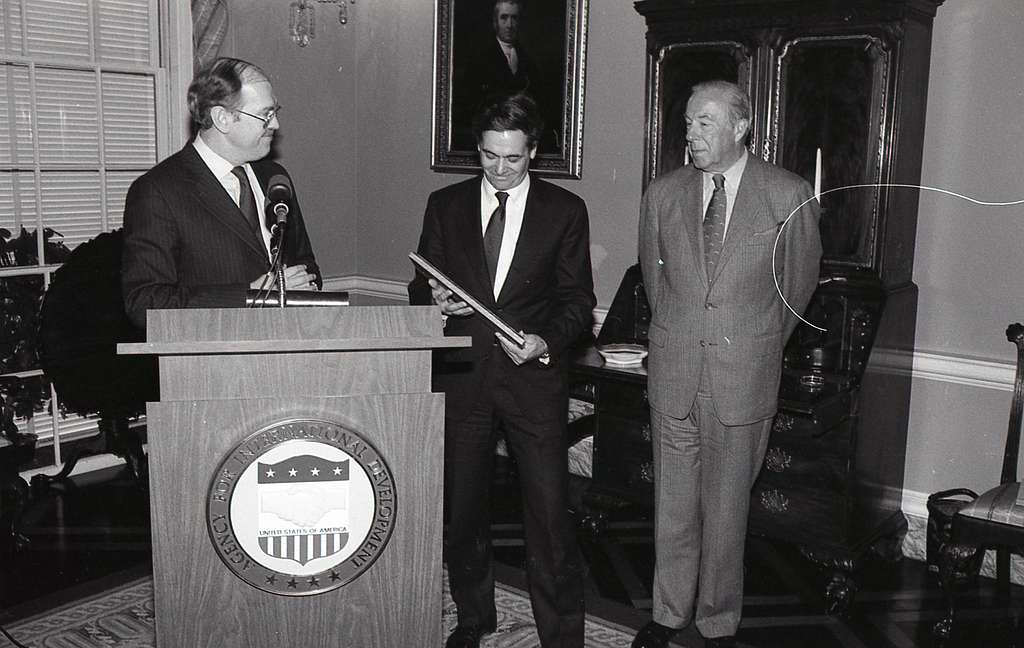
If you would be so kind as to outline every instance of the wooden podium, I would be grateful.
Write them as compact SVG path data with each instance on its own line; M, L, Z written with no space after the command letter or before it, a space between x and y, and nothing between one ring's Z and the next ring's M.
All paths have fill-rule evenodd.
M376 648L441 646L443 439L443 395L431 393L431 350L469 345L469 338L444 337L437 307L378 307L169 310L148 312L147 343L118 345L119 353L159 355L161 401L147 406L157 646L161 648L277 648L285 646Z

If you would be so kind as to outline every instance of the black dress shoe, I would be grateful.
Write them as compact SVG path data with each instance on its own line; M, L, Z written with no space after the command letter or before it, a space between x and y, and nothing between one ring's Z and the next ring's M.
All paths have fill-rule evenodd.
M731 634L731 636L718 637L714 638L707 638L705 644L706 648L736 648L738 645L735 636Z
M495 630L492 628L483 628L479 626L468 626L458 625L446 641L445 648L479 648L480 640L484 635Z
M631 648L665 648L671 639L679 630L665 626L653 621L648 623L639 631L631 645Z

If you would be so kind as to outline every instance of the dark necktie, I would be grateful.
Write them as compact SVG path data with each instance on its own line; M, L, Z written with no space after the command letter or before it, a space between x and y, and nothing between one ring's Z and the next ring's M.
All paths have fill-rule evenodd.
M713 277L717 263L723 247L727 205L727 200L725 188L725 177L721 174L714 174L713 179L715 187L704 217L703 225L705 260L707 273L709 281Z
M495 286L496 273L504 229L506 204L508 193L500 191L495 194L499 204L492 213L485 229L483 241L485 255L491 286Z
M263 246L264 244L262 233L259 225L258 214L252 189L245 171L242 166L236 166L230 172L238 179L240 187L239 204L239 208L244 216L251 230Z

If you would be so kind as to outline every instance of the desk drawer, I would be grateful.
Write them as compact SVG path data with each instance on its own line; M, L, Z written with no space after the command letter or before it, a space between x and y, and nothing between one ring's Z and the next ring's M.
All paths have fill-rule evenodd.
M649 410L646 385L638 383L601 380L596 383L596 392L595 409L602 412L616 413L631 416L641 415L647 418Z
M759 481L775 484L795 484L838 491L843 490L852 470L853 442L854 433L852 424L849 420L815 438L797 431L784 431L776 427L771 434Z
M749 515L749 531L753 534L782 539L790 542L812 544L829 544L838 542L848 534L850 500L843 494L834 490L767 483L759 480L752 492Z

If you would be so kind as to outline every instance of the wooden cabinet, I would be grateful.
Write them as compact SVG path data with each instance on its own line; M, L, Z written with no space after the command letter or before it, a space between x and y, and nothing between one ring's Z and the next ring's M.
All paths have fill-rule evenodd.
M942 0L644 0L634 4L647 23L645 182L686 163L684 111L693 84L718 77L735 81L751 94L754 115L748 145L751 153L814 181L820 152L823 256L819 286L804 317L825 330L800 325L786 347L778 412L763 469L751 501L750 532L795 543L830 574L827 593L831 610L847 607L857 589L853 576L860 561L875 550L896 551L907 525L901 507L911 376L879 365L871 350L913 350L917 293L912 277L932 21ZM645 378L600 366L600 358L583 355L574 370L576 379L590 385L595 396L594 489L651 504L643 467L650 457L648 415L635 406ZM598 342L646 342L647 310L638 269L630 267L605 320Z

